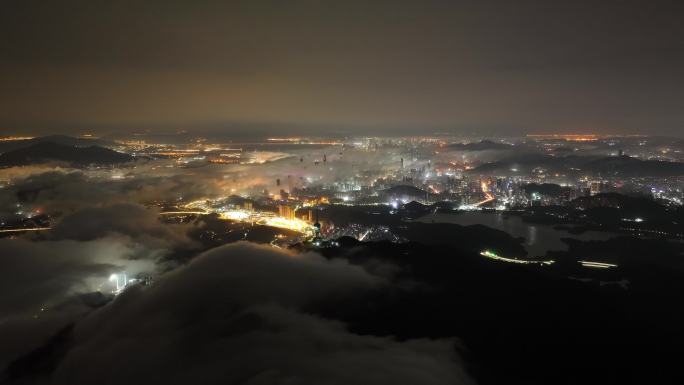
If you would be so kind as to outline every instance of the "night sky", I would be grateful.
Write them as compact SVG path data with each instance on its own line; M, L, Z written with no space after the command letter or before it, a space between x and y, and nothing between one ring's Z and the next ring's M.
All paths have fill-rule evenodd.
M62 1L4 0L0 14L0 134L80 132L85 129L216 130L228 134L244 125L286 125L294 131L303 127L323 133L341 130L386 134L439 132L520 134L530 132L573 132L681 134L684 108L684 3L680 1L334 1Z

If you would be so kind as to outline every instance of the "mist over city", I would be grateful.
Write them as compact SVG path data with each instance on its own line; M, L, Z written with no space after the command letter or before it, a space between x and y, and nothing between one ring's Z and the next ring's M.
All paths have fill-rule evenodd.
M44 2L4 1L0 18L0 272L0 384L682 384L678 352L684 344L684 145L684 5L673 1L477 1L292 1L196 1Z

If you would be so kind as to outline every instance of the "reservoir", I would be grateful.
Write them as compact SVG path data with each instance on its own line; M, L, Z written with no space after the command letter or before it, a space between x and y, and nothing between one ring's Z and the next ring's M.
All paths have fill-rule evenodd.
M465 226L474 225L482 225L503 231L515 237L525 238L524 245L530 257L545 255L548 250L567 250L567 245L560 239L565 238L572 238L586 241L593 240L607 240L618 235L614 233L594 231L586 231L580 234L572 234L565 230L555 229L552 225L537 224L524 222L521 217L500 212L490 212L468 211L453 214L441 213L429 214L415 220L419 222L430 223L451 223Z

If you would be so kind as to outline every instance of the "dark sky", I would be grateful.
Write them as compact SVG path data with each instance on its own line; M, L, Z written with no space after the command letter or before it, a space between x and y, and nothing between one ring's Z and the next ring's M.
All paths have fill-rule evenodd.
M352 130L368 129L387 134L405 131L452 130L456 132L592 132L681 134L684 117L684 1L507 1L231 1L80 1L0 0L0 133L73 131L93 129L224 130L227 134L241 125L282 124L293 127Z

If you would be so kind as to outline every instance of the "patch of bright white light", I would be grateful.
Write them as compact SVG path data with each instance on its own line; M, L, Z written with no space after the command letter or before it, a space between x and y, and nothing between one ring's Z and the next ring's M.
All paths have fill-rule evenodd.
M226 219L237 220L244 220L250 217L250 215L248 212L235 210L231 210L225 212L221 214L221 218L222 217Z
M579 261L579 262L583 267L598 268L614 268L618 266L615 264L606 263L589 261Z
M458 207L459 210L469 211L472 210L480 210L480 207L470 204L463 204Z
M128 282L127 279L126 274L124 271L121 275L117 274L111 274L109 278L109 281L115 283L116 287L116 288L113 292L114 294L118 294L123 291L123 289L127 286ZM121 281L120 278L124 278Z
M556 262L553 260L541 261L535 260L521 260L519 259L502 257L488 250L484 250L479 254L488 258L500 261L519 264L531 264L550 265Z

